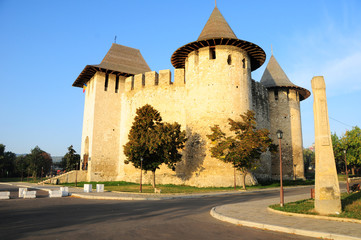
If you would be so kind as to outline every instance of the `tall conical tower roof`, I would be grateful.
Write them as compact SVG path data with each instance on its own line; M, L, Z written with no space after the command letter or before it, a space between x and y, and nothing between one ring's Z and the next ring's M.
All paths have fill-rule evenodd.
M213 11L206 24L197 40L198 41L199 41L216 38L224 38L237 39L237 38L233 31L221 13L217 7L215 7Z
M287 76L273 55L272 55L270 59L264 72L260 82L268 89L273 88L288 88L297 89L299 92L300 96L300 100L304 100L310 96L310 92L308 90L298 86L292 83Z
M238 47L242 49L247 52L250 58L252 71L258 69L265 61L266 55L262 48L250 42L238 39L223 16L219 10L216 5L213 11L202 31L200 35L196 41L189 43L181 47L174 52L171 58L172 65L176 68L185 68L185 60L190 52L197 50L201 48L209 46L224 45L229 45Z

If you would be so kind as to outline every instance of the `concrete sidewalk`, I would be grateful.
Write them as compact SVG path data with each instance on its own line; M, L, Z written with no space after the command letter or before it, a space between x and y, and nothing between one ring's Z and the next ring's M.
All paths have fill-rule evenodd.
M331 239L350 240L361 239L361 224L327 220L290 216L272 212L266 208L270 205L279 203L279 198L272 198L259 201L251 201L214 207L211 211L212 216L220 220L243 226L294 234L311 237ZM269 191L269 189L242 191L236 191L211 193L189 194L146 194L136 193L110 192L96 193L98 192L85 193L83 188L69 187L70 196L88 199L117 200L159 200L189 198L197 198L221 195L229 195L247 193L258 191ZM33 188L45 191L58 190L61 186L51 185L40 185L21 182L23 183L0 183L13 186ZM309 194L303 194L292 196L285 196L285 202L290 202L310 198Z
M267 208L270 205L279 203L279 198L248 202L218 206L211 210L211 215L220 220L243 226L288 233L311 237L342 240L352 240L361 239L361 224L359 223L342 222L338 221L307 218L296 216L289 216L269 211ZM285 202L291 202L309 198L309 194L305 194L289 197L285 196Z

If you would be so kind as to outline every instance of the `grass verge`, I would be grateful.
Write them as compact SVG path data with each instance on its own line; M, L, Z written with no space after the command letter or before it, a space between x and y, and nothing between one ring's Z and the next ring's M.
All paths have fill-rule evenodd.
M177 193L186 194L198 193L213 192L232 191L235 189L232 187L197 187L182 185L163 184L165 185L158 184L157 188L161 189L161 192L166 194L168 193L173 194ZM121 181L116 182L78 182L77 185L78 187L82 187L86 184L92 184L94 189L96 186L96 184L104 184L105 190L109 191L130 192L139 192L139 184ZM263 189L268 188L279 187L279 182L269 181L267 182L261 182L257 185L253 186L247 186L247 190L254 189ZM306 180L298 180L294 181L284 181L284 186L291 186L310 185L314 184L314 181ZM154 191L153 187L148 184L142 184L142 193L153 193ZM75 186L75 183L64 183L61 185L68 186ZM242 190L242 187L237 187L237 190Z
M345 193L341 195L342 211L339 215L328 215L333 217L348 218L352 218L361 220L361 192L356 192L349 194ZM298 213L303 214L318 215L314 209L314 199L307 199L289 203L285 204L282 208L279 204L271 205L270 208L281 211L285 212Z

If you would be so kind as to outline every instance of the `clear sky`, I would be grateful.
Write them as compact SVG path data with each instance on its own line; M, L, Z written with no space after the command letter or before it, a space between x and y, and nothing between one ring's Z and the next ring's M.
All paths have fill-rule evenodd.
M117 36L117 43L139 49L152 70L173 69L170 60L172 53L178 48L197 39L210 15L214 7L214 0L140 0L96 1L0 0L0 131L0 143L7 145L5 150L17 153L28 153L37 145L54 156L61 156L65 154L68 146L73 145L76 151L80 152L84 98L83 90L71 86L86 64L99 64ZM311 77L321 75L325 77L331 131L340 135L353 126L361 126L361 1L357 0L251 0L217 0L217 6L239 39L252 42L263 48L267 55L266 63L251 74L254 79L259 82L271 54L271 44L275 57L291 81L295 84L311 90ZM313 95L301 103L304 147L308 147L314 142Z

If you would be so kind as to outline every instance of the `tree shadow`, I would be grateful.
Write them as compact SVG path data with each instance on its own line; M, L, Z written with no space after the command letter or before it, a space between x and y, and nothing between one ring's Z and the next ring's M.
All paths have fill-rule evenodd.
M354 194L351 194L346 197L342 200L342 209L344 210L348 205L352 205L355 201L357 201L361 199L361 193L360 191Z
M184 150L182 152L183 158L181 162L177 164L176 172L176 176L180 178L184 181L189 180L195 172L201 173L204 169L202 166L206 155L206 141L202 138L200 134L196 133L193 133L191 129L187 127L186 131L188 140L186 141Z

